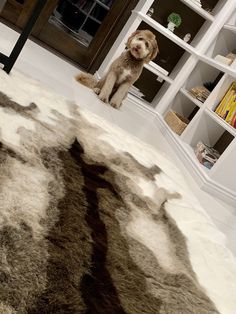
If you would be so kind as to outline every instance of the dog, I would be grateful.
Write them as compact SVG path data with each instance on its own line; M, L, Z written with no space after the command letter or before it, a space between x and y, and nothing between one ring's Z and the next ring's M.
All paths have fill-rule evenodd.
M129 89L140 76L145 63L148 63L156 57L159 51L155 35L150 30L136 30L128 39L126 45L126 49L117 59L113 61L109 68L107 73L98 82L91 74L83 73L78 74L75 78L78 82L94 90L94 92L98 95L99 99L117 109L121 107L123 101L127 95Z

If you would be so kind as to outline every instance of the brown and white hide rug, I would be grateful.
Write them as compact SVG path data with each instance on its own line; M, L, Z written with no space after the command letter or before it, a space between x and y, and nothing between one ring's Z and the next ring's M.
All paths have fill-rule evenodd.
M232 254L225 248L223 235L217 230L191 193L177 168L161 153L94 115L63 99L38 83L16 72L9 76L1 71L0 76L0 268L0 313L59 314L125 314L182 314L235 313L236 269Z

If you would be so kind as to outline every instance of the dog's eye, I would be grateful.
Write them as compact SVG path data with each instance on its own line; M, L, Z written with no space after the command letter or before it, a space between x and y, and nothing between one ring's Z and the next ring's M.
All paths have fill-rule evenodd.
M149 48L149 44L150 43L146 42L145 43L146 48Z
M141 37L137 39L140 41L142 41L145 40Z

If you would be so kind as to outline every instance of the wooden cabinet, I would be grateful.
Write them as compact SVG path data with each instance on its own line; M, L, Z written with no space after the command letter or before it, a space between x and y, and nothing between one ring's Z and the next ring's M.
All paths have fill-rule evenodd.
M35 26L32 33L34 37L79 65L90 72L94 72L99 66L127 20L138 1L134 0L129 1L123 0L49 0L46 5ZM22 28L25 24L35 4L36 0L8 0L1 14L2 18L18 27Z

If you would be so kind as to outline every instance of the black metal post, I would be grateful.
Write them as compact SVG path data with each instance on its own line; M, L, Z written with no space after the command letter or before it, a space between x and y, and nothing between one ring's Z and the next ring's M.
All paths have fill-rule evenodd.
M9 57L6 56L1 53L0 54L0 60L4 65L3 71L4 70L5 71L9 74L17 59L20 53L23 48L25 43L31 32L45 4L46 4L47 0L38 0L28 21L25 26L14 47Z
M5 64L7 62L8 58L7 56L0 52L0 63Z

